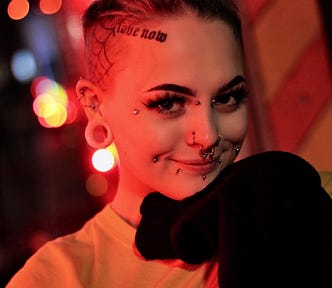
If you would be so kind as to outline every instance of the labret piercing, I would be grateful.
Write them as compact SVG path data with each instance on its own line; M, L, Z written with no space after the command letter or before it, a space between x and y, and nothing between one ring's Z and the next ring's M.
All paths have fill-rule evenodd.
M202 103L198 100L196 100L195 103L195 105L200 105Z

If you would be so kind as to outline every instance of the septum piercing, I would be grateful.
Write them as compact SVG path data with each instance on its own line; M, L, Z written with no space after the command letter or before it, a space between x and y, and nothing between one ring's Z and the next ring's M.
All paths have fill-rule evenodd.
M209 156L210 160L215 154L215 149L214 145L212 148L204 149L203 147L205 146L201 145L200 148L199 153L201 157L205 159Z

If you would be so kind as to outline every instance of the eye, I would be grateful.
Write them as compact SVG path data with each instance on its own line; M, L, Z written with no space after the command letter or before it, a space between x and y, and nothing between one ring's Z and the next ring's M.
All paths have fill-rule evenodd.
M163 115L169 117L175 117L179 115L181 115L184 110L186 100L183 96L176 94L172 94L168 92L163 93L165 94L157 94L155 98L153 99L149 99L145 102L141 102L150 110L154 110Z
M242 103L247 100L248 91L244 88L238 88L236 89L222 94L217 96L212 100L212 104L214 108L221 112L232 112L236 110L240 105Z

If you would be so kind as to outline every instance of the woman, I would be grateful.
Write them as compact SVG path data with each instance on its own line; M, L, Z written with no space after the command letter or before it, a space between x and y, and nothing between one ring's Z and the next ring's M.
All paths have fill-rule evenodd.
M46 245L35 254L7 287L217 287L223 282L218 253L219 241L218 232L211 232L209 223L220 222L210 219L210 215L215 215L214 203L219 203L219 194L211 193L211 200L202 199L207 190L216 190L217 177L235 160L244 139L247 127L247 89L243 66L240 22L234 5L231 0L205 1L98 0L89 7L83 19L86 48L86 76L77 83L77 93L88 118L85 134L88 143L95 148L105 147L115 142L120 158L120 178L117 192L113 201L76 233L58 239ZM184 232L184 238L190 236L178 253L173 251L167 234L179 216L186 220L203 221L201 227L207 227L201 240L196 230L191 238L192 230ZM187 249L187 245L204 254L192 257L192 251L182 257L178 255ZM184 230L181 225L177 225L179 233L173 233L181 238ZM248 287L244 283L239 286L229 284L225 283L225 287ZM193 213L183 214L191 207L196 207ZM208 241L207 249L200 247ZM182 246L176 242L175 250ZM158 190L161 194L149 194ZM208 219L204 218L208 209Z

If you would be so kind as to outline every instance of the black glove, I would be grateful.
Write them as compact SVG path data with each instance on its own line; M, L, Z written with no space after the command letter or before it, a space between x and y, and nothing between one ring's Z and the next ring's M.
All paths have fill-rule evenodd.
M217 255L220 261L219 276L220 286L227 287L332 287L332 201L320 184L319 176L312 166L298 156L283 152L265 152L246 158L231 165L224 169L217 178L198 194L180 201L174 201L158 194L153 194L158 200L158 207L152 212L155 201L149 195L142 205L142 221L137 230L136 244L144 257L149 249L148 259L163 259L163 252L167 258L179 258L188 263L198 263ZM154 247L159 250L154 258L153 251ZM151 240L145 245L146 236Z

